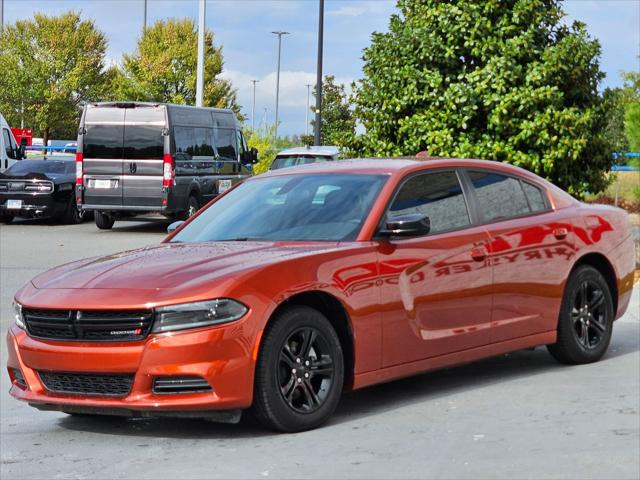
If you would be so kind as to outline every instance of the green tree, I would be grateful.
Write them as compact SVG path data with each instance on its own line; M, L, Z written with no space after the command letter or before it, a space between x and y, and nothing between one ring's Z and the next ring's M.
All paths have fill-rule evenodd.
M348 144L350 139L355 135L355 117L350 105L348 97L343 84L336 84L334 75L328 75L324 77L322 88L322 102L321 109L322 113L321 132L321 144L326 145L333 145L344 146ZM317 96L317 90L314 86L313 95ZM315 119L311 123L315 130ZM304 137L302 142L307 142L308 138ZM316 111L314 107L311 111Z
M606 88L603 93L603 107L605 118L605 135L611 148L615 152L625 152L629 150L627 137L625 131L624 119L625 113L625 91L621 88Z
M252 130L246 126L243 131L249 148L255 148L258 150L259 162L253 166L253 170L254 174L259 174L267 171L272 162L275 157L282 149L294 146L295 142L287 137L279 137L274 140L275 128L273 125L264 129L258 129Z
M31 127L47 141L51 136L73 139L76 135L81 102L101 99L105 94L106 78L103 72L106 43L105 35L97 30L93 22L81 20L79 12L68 12L56 17L35 13L33 20L18 21L13 25L6 25L0 36L0 109L11 125L19 125L22 115L26 127Z
M558 0L488 0L480 2L429 0L398 0L398 13L391 16L388 33L373 33L371 46L364 50L364 78L358 85L356 96L356 115L367 131L355 144L361 153L372 155L411 155L426 149L431 155L493 159L521 166L545 177L579 197L588 191L600 191L607 183L605 173L611 166L610 148L604 134L605 114L597 88L603 76L599 66L600 45L586 33L585 25L579 22L567 25L562 22L564 14Z
M111 73L112 89L117 99L165 102L180 104L194 104L196 95L197 47L197 31L191 19L171 19L166 21L158 21L152 26L148 27L138 41L135 54L123 56L122 71ZM207 31L205 38L205 52L203 105L222 108L233 108L238 114L240 109L236 102L236 93L229 81L220 77L223 65L222 47L214 47L212 31Z
M624 108L624 129L630 150L634 152L640 152L640 72L627 72L622 74L625 82L622 94L625 103ZM640 163L636 158L636 164Z

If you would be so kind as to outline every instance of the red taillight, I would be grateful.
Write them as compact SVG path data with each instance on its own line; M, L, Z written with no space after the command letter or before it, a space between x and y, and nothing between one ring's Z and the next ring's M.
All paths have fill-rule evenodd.
M76 185L83 185L83 153L76 153L75 160L76 158Z
M169 154L165 154L163 158L163 187L169 187L172 185L174 172L173 171L173 157Z

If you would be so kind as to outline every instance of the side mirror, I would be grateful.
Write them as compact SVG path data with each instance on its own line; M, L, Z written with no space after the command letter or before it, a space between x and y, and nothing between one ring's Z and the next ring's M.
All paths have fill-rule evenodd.
M255 147L252 147L250 150L250 155L251 161L250 163L254 164L258 163L259 160L258 151Z
M181 226L184 222L183 220L179 220L172 223L167 227L167 232L168 234L172 233Z
M26 146L25 144L21 144L18 148L18 159L26 159Z
M409 214L401 215L387 219L384 228L379 231L382 236L391 237L401 237L420 236L427 235L430 231L430 218L423 214L413 213Z

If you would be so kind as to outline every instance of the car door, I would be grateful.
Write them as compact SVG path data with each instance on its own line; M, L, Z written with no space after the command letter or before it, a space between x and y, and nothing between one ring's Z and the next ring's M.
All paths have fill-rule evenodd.
M163 198L162 190L163 186L163 161L166 123L165 106L137 106L133 108L126 108L124 121L123 184L123 205L133 207L139 206L148 207L161 207Z
M419 213L429 215L432 229L428 235L414 238L396 238L381 242L379 252L379 266L381 274L381 300L383 315L383 368L481 346L490 343L491 295L491 268L486 259L489 238L484 228L476 225L465 198L457 172L452 170L413 175L404 180L389 207L383 220L409 213Z
M524 179L491 171L466 171L470 181L478 210L490 236L489 253L493 271L492 343L544 332L555 330L566 274L570 269L575 253L574 234L570 216L557 213L552 210L547 194L542 187Z
M87 206L97 206L101 207L116 206L122 206L123 194L123 145L125 109L114 107L97 107L89 106L85 113L84 123L80 131L79 140L82 144L83 159L84 187L83 203Z

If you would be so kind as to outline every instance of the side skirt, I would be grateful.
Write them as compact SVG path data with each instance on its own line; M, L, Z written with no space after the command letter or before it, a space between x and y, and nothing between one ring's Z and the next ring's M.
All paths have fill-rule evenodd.
M417 361L393 366L370 372L355 375L353 390L371 385L382 383L425 372L470 363L482 359L536 346L556 343L557 330L551 331L487 345L480 347Z

